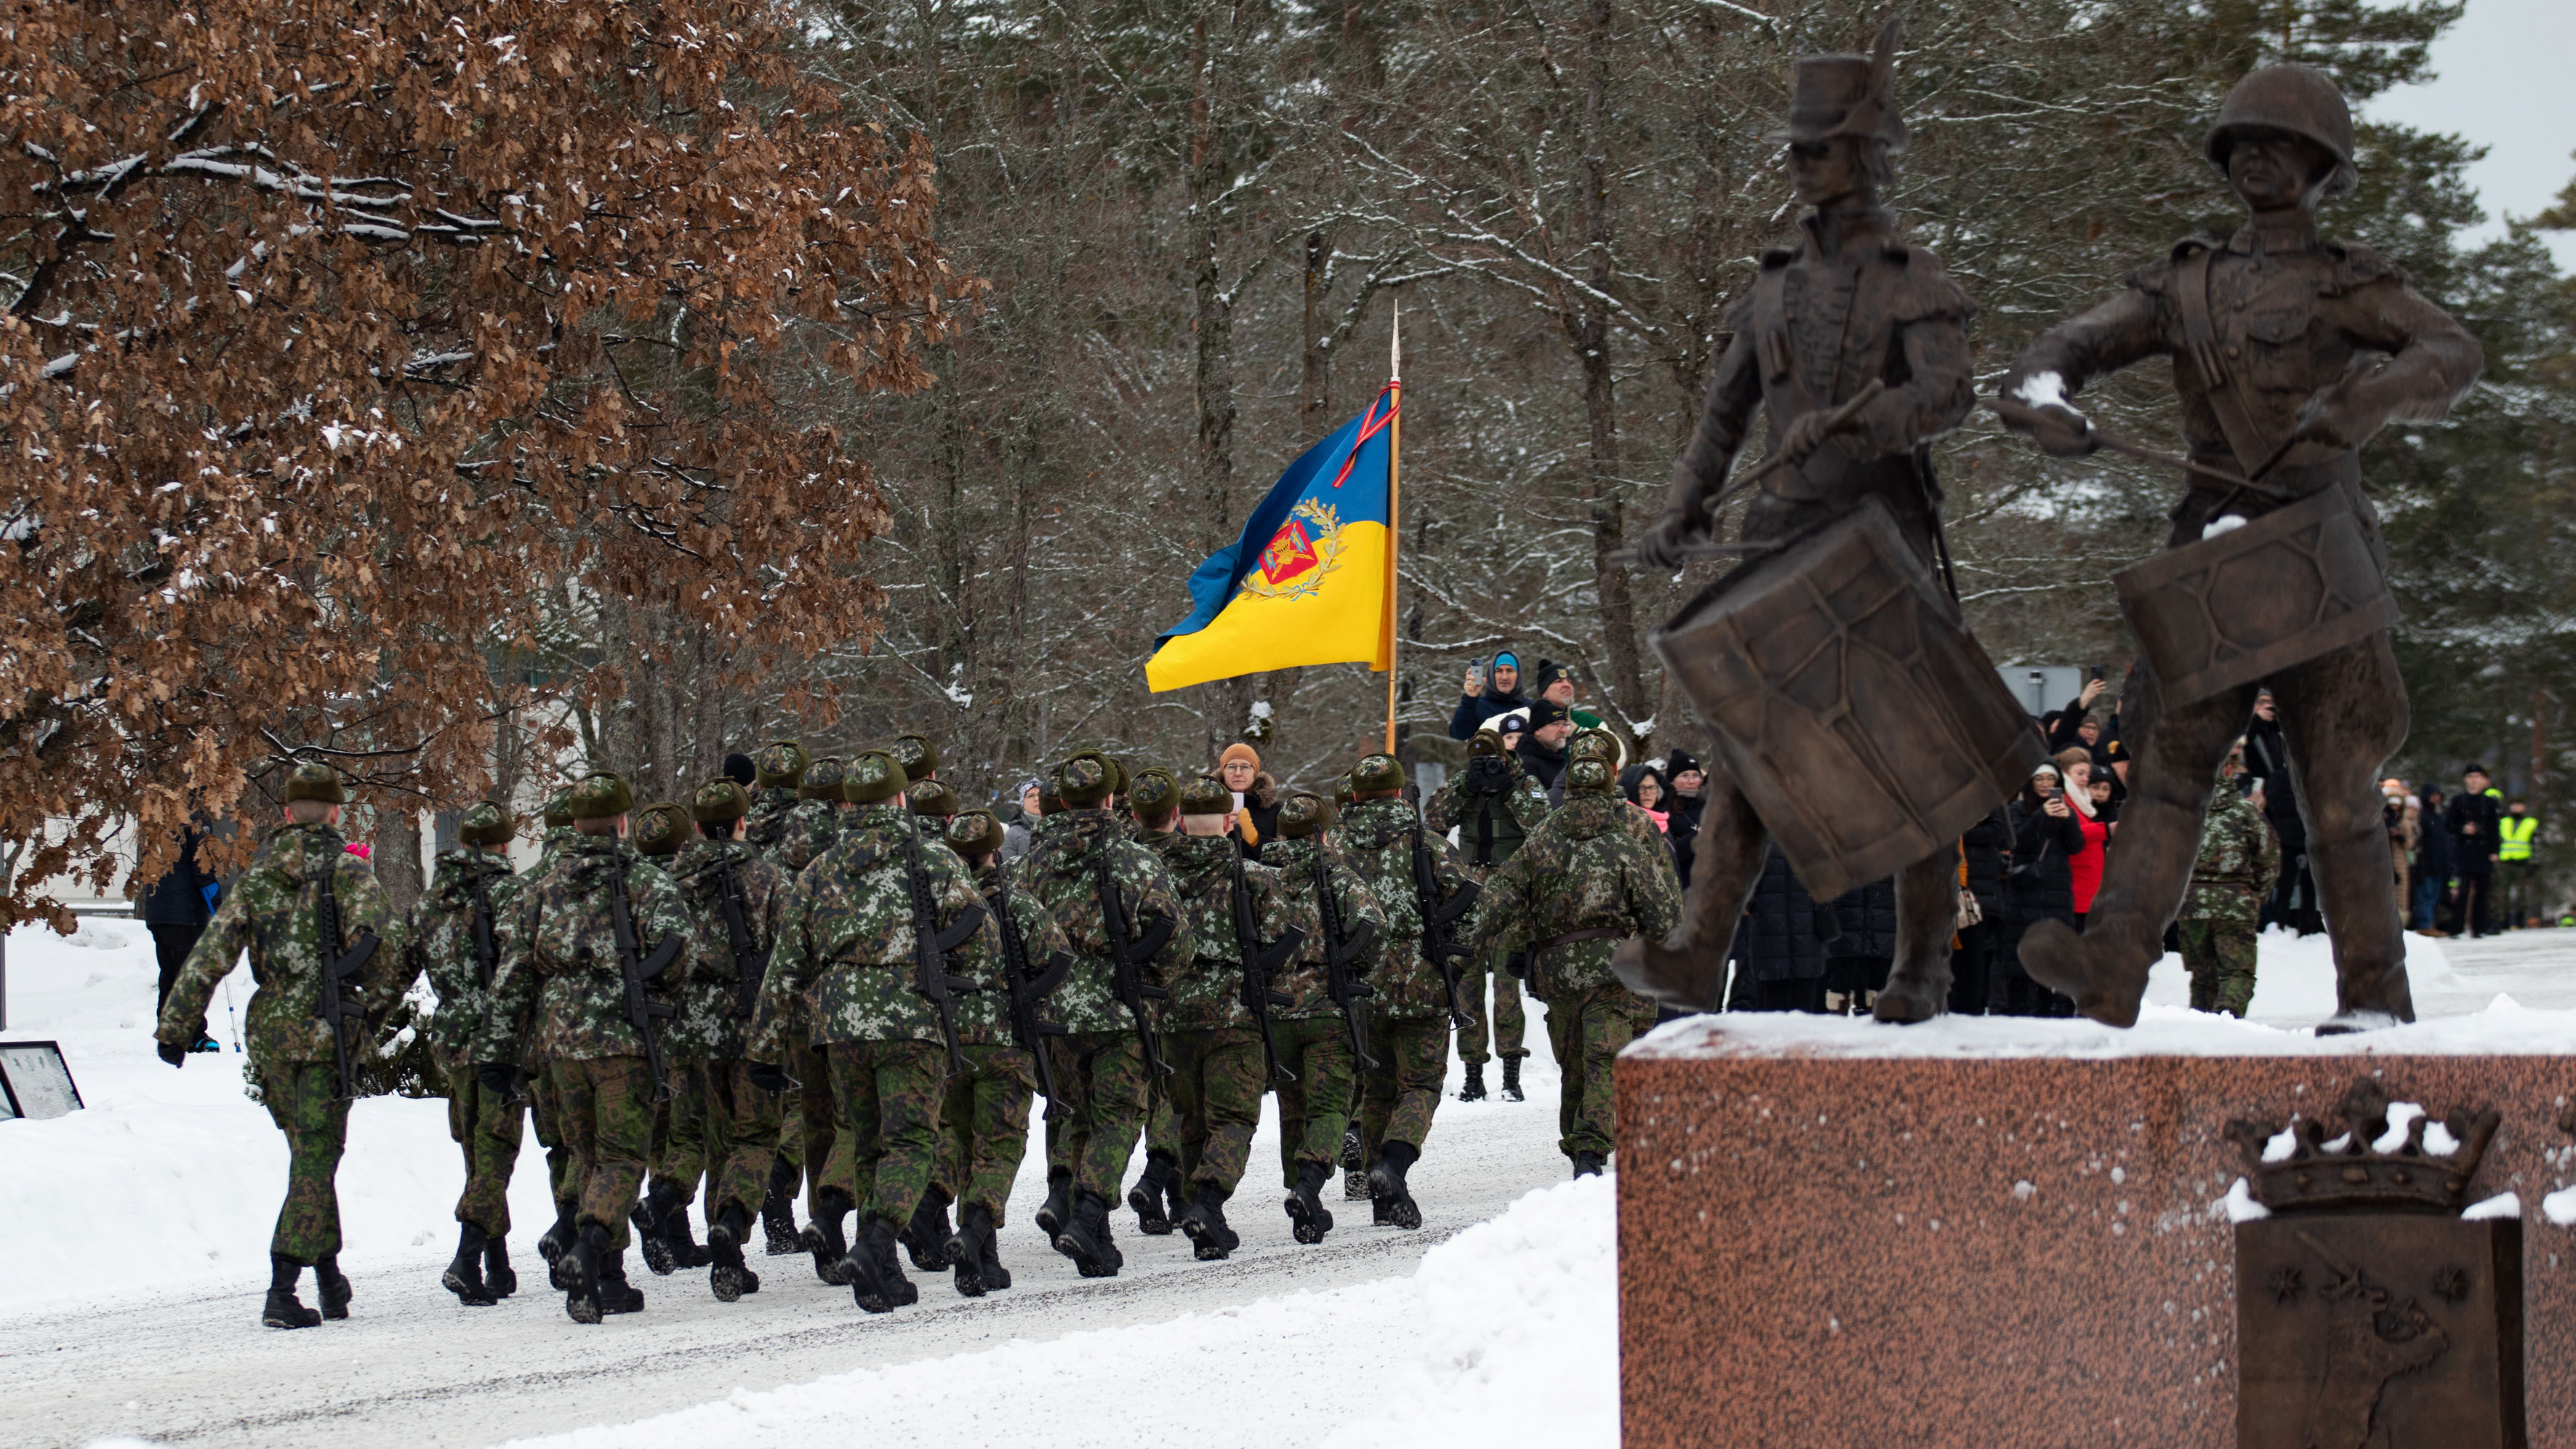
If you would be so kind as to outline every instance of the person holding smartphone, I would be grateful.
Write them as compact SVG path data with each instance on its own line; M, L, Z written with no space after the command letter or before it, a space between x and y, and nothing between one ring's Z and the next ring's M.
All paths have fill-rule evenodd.
M1479 729L1492 717L1526 710L1530 702L1520 693L1521 671L1516 654L1507 649L1494 654L1489 668L1471 663L1462 682L1462 700L1450 723L1449 736L1461 742L1471 740Z

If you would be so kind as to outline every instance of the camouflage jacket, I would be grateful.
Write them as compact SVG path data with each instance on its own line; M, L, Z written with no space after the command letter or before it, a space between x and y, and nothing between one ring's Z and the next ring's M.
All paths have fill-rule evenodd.
M1425 802L1424 817L1434 831L1443 836L1456 829L1462 862L1478 874L1510 858L1524 839L1542 823L1551 811L1544 789L1514 758L1505 756L1509 784L1499 792L1470 789L1463 771Z
M443 1071L468 1065L487 1012L492 984L497 978L503 926L521 883L502 853L460 845L438 855L430 888L413 907L405 939L409 957L398 973L406 990L424 971L438 1002L427 1029L433 1059ZM475 888L479 881L490 912L490 943L495 954L489 969L479 956L474 928Z
M283 827L270 836L224 898L176 978L156 1026L156 1040L184 1045L194 1042L211 996L247 949L257 989L247 1006L246 1048L255 1071L283 1064L335 1061L331 1031L319 1020L321 943L318 904L320 871L329 869L345 947L369 929L384 941L362 971L341 983L345 1004L364 1005L371 1025L382 1022L409 983L401 978L406 953L400 922L366 859L347 853L345 839L328 824ZM347 1039L353 1054L369 1041L372 1033L351 1025Z
M2230 781L2219 783L2204 824L2199 850L2191 873L2194 887L2236 886L2258 896L2270 888L2277 873L2278 853L2261 813Z
M771 854L791 878L836 843L849 817L832 802L816 799L798 800L781 821L777 842Z
M668 871L681 893L693 923L699 958L675 993L680 1013L667 1029L666 1048L674 1057L720 1061L743 1060L749 1027L725 905L723 878L730 870L738 879L743 924L757 959L764 964L774 953L791 877L744 841L718 840L699 835L688 839L668 863ZM753 981L755 998L762 981Z
M1097 876L1105 840L1112 878L1133 939L1149 917L1173 920L1175 930L1157 955L1136 963L1141 984L1164 987L1186 970L1195 948L1190 918L1159 855L1125 836L1105 809L1071 809L1042 818L1029 852L1017 863L1018 885L1036 895L1066 935L1079 963L1053 1001L1058 1020L1074 1033L1133 1030L1134 1016L1117 998Z
M579 838L573 827L567 825L546 828L543 835L538 859L528 874L528 879L543 873L554 865L573 841Z
M1613 980L1609 962L1621 937L1666 935L1678 921L1681 894L1670 850L1659 841L1642 840L1629 826L1627 803L1613 795L1580 795L1569 798L1505 865L1488 875L1469 939L1480 947L1498 942L1508 949L1527 950L1569 932L1602 929L1617 933L1549 949L1532 964L1532 987L1546 1001Z
M1196 837L1176 833L1143 835L1142 842L1162 856L1191 923L1195 950L1193 958L1168 985L1172 995L1162 1010L1161 1022L1170 1031L1254 1026L1254 1019L1242 1004L1243 964L1232 907L1232 867L1242 856L1234 836ZM1274 867L1248 860L1242 867L1261 946L1275 944L1296 920L1294 901L1285 879Z
M982 923L946 960L950 973L990 981L1000 954L997 932L968 871L956 854L913 830L913 817L898 805L876 804L859 807L836 842L791 882L748 1050L752 1061L779 1062L799 998L811 994L812 1043L886 1040L941 1041L938 1011L916 988L915 923L906 864L908 848L917 839L940 930L972 910ZM966 996L959 996L961 1028Z
M1072 949L1065 933L1038 898L1022 888L1016 872L1005 866L976 872L975 883L1000 922L1004 916L1001 906L1007 886L1008 922L1021 944L1031 972L1043 972L1052 956ZM962 1038L967 1044L1015 1045L1006 996L1005 961L998 939L986 992L961 999L957 1014ZM1055 1020L1052 992L1040 1009L1044 1019Z
M1407 1020L1446 1013L1449 995L1442 975L1424 959L1421 948L1425 921L1413 871L1413 846L1418 837L1429 844L1438 899L1445 904L1471 881L1463 862L1442 837L1427 831L1404 799L1392 798L1358 802L1342 816L1337 835L1350 864L1375 892L1386 921L1387 945L1383 966L1373 980L1378 1015ZM1451 940L1464 944L1469 920L1453 918L1448 929Z
M765 854L774 852L779 846L789 815L800 802L797 789L790 787L753 788L746 826L746 842Z
M1325 930L1316 887L1318 852L1315 839L1277 839L1260 846L1262 862L1278 871L1285 886L1282 897L1290 920L1306 933L1296 960L1274 976L1272 988L1295 999L1295 1005L1275 1009L1274 1020L1293 1020L1335 1015L1340 1011L1329 998L1324 944ZM1363 980L1375 976L1387 948L1387 923L1374 890L1338 849L1329 846L1321 853L1345 936L1358 930L1363 921L1378 928L1370 948L1353 965Z
M475 1055L476 1062L545 1062L645 1055L645 1046L626 1010L624 968L616 946L609 883L624 878L639 955L649 957L669 935L681 938L679 957L646 988L654 1000L672 1003L697 951L687 907L671 878L623 839L579 835L548 870L525 877L507 915L502 944L502 967ZM671 1025L656 1023L657 1040L668 1044Z

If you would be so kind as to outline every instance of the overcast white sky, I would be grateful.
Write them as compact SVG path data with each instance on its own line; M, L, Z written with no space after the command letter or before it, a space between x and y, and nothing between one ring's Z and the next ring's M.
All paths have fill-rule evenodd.
M2545 208L2576 173L2576 84L2568 65L2576 56L2576 0L2469 0L2464 18L2433 45L2431 60L2438 77L2431 83L2388 92L2365 107L2370 118L2458 134L2489 149L2487 157L2468 171L2490 218L2484 234L2502 234L2501 212L2525 218ZM2561 268L2576 271L2576 233L2548 233Z

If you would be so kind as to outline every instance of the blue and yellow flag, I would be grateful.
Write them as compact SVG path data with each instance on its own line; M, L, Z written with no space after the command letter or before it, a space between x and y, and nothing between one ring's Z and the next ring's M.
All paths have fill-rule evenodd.
M1282 667L1362 661L1381 671L1392 666L1395 540L1391 525L1394 458L1392 428L1400 401L1400 385L1391 381L1363 414L1295 460L1252 513L1238 541L1204 560L1189 581L1195 609L1162 637L1147 664L1149 689L1158 692Z

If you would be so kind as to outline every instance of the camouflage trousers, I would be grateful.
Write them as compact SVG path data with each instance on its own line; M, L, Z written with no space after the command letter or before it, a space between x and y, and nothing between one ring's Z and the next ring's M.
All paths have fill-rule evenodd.
M1612 1065L1616 1056L1655 1015L1654 1009L1614 979L1584 988L1565 990L1546 998L1548 1036L1561 1073L1560 1106L1560 1150L1570 1158L1580 1151L1609 1155L1616 1144Z
M1144 1122L1146 1106L1146 1075L1140 1037L1133 1031L1082 1032L1052 1039L1053 1072L1062 1100L1050 1102L1046 1115L1048 1168L1070 1170L1075 1188L1115 1201Z
M563 1125L559 1099L552 1082L550 1068L542 1065L531 1068L525 1075L524 1088L528 1100L531 1128L546 1152L550 1196L560 1206L577 1202L580 1172Z
M687 1200L694 1200L711 1155L706 1062L665 1059L672 1097L656 1107L650 1182L678 1188Z
M651 1151L654 1088L647 1059L638 1055L553 1062L551 1070L566 1133L578 1166L577 1221L597 1222L608 1229L612 1246L622 1251L629 1243L628 1213L635 1205Z
M706 1214L710 1223L729 1206L739 1205L756 1217L765 1200L769 1173L779 1148L783 1113L782 1094L762 1089L751 1081L745 1061L706 1063L708 1141Z
M1251 1141L1258 1125L1265 1088L1266 1064L1258 1028L1189 1029L1164 1034L1160 1048L1174 1072L1165 1080L1172 1124L1168 1150L1149 1136L1150 1148L1171 1152L1184 1183L1213 1182L1230 1197L1246 1171Z
M1503 968L1508 953L1498 948L1489 950L1471 966L1461 969L1459 993L1475 1022L1457 1035L1459 1054L1465 1062L1482 1064L1494 1055L1509 1058L1528 1056L1525 1044L1526 1020L1519 980ZM1486 1007L1489 977L1491 989L1491 1008ZM1487 1034L1490 1027L1493 1048L1488 1051Z
M334 1099L339 1086L334 1063L274 1063L259 1072L262 1102L288 1143L289 1165L285 1197L273 1232L271 1253L308 1264L338 1252L342 1244L335 1175L344 1148L350 1102Z
M871 1213L899 1226L908 1221L932 1178L939 1151L939 1128L944 1066L943 1049L936 1044L907 1039L835 1042L826 1047L832 1089L841 1106L849 1144L852 1198L863 1226Z
M831 1082L827 1053L812 1046L804 1033L786 1035L783 1068L800 1083L794 1091L794 1110L784 1114L777 1156L803 1175L810 1210L814 1193L825 1187L837 1188L857 1202L848 1131L840 1116L841 1104Z
M1027 1052L1014 1045L975 1045L962 1048L969 1071L946 1082L940 1116L940 1151L932 1181L956 1203L986 1207L998 1228L1005 1223L1005 1208L1026 1149L1030 1113L1035 1091L1034 1070Z
M526 1114L522 1102L508 1101L480 1085L470 1064L460 1064L448 1070L448 1123L452 1138L462 1150L466 1182L455 1209L456 1221L475 1225L493 1237L505 1237L511 1226L506 1193L520 1152Z
M1379 1065L1361 1070L1358 1124L1368 1163L1374 1165L1381 1142L1393 1140L1419 1149L1426 1140L1444 1091L1451 1025L1445 1014L1389 1020L1382 1017L1372 1023L1370 1047Z
M1284 1187L1294 1187L1301 1163L1321 1163L1338 1170L1343 1137L1350 1123L1354 1104L1357 1065L1344 1020L1338 1013L1275 1023L1273 1032L1281 1065L1296 1078L1276 1084L1281 1123L1279 1144Z
M2193 885L2176 924L2183 958L2189 973L2191 1008L2243 1017L2256 989L2258 898L2248 889L2223 885Z

